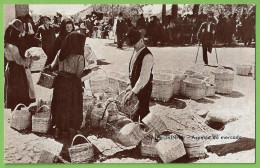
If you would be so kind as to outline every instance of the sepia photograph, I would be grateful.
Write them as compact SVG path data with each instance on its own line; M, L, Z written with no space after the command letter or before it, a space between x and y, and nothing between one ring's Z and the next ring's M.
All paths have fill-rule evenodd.
M256 4L251 4L4 4L4 33L3 37L4 45L2 60L4 67L4 164L26 163L43 163L62 164L79 163L83 164L96 163L256 163L256 84L255 80L256 36Z

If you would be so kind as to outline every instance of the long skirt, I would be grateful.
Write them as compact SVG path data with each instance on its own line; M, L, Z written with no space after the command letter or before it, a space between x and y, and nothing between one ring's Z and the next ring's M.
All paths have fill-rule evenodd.
M63 131L67 131L70 128L77 129L75 130L79 129L82 123L83 119L83 94L82 96L83 90L81 80L75 75L70 73L64 72L59 72L58 76L55 79L54 84L53 97L51 107L52 114L53 120L55 126Z
M21 65L16 64L14 61L9 61L5 72L5 102L6 108L11 108L11 110L15 110L13 109L20 103L21 103L27 106L31 103L35 101L35 99L31 99L29 96L29 88L27 79L25 71L25 68Z

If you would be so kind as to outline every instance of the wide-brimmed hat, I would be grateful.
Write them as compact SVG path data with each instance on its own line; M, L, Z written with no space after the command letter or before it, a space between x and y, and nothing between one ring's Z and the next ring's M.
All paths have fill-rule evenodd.
M128 45L132 46L136 44L139 40L143 39L146 33L147 32L143 29L139 30L132 30L134 29L130 30L126 37L127 37L127 41Z

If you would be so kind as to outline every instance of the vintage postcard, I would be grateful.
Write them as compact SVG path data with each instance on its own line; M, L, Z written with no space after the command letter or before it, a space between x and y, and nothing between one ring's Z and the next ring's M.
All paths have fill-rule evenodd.
M255 163L256 93L255 73L256 43L256 4L251 4L4 4L4 57L4 136L4 160L5 164L22 163L159 163Z

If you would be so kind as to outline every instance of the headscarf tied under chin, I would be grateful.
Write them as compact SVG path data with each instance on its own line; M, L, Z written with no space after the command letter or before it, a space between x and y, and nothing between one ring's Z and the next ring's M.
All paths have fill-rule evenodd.
M59 60L62 61L72 55L84 55L84 49L86 38L86 36L82 34L75 31L67 35L62 45L59 57Z
M7 43L17 46L19 50L19 52L22 58L24 58L24 54L26 50L25 46L22 42L20 37L19 37L21 32L24 32L23 26L21 21L18 19L14 19L9 25L5 32L4 37L4 41L5 45Z
M72 24L73 29L71 30L74 31L75 31L74 23L73 23L72 19L68 18L64 18L66 19L63 19L61 23L59 35L61 38L65 38L69 33L68 31L67 33L66 26L68 24Z

